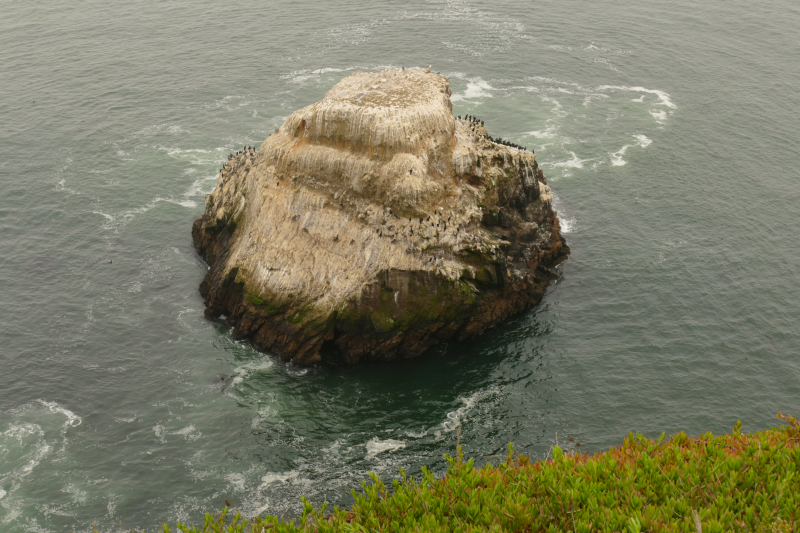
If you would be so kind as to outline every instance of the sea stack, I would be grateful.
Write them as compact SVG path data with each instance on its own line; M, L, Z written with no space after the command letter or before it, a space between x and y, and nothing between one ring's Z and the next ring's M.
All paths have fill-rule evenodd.
M425 68L354 73L340 81L318 102L295 112L255 151L245 151L230 160L214 191L206 198L204 215L193 224L194 246L211 267L200 287L209 320L225 314L236 335L297 365L310 365L328 357L347 362L417 357L439 342L476 336L491 326L538 303L557 272L553 269L568 253L551 200L550 190L533 154L492 142L483 126L453 116L448 79Z

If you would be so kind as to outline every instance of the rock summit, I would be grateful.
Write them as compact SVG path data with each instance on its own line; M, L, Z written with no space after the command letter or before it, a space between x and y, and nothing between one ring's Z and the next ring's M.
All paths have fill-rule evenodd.
M568 253L551 200L551 192L533 154L492 139L480 121L453 116L448 79L425 69L386 69L377 73L357 72L341 80L318 102L295 112L260 147L232 154L219 176L216 189L206 198L204 215L193 224L194 245L210 267L199 289L206 300L206 318L227 317L237 336L296 364L310 365L328 356L347 362L416 357L443 340L469 338L541 301L556 266Z

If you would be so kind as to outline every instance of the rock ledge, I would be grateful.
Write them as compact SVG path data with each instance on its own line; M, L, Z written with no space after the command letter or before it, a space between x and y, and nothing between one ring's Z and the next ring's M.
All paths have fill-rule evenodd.
M237 335L296 364L313 364L330 353L347 362L415 357L440 341L468 338L540 301L554 273L553 267L568 255L546 181L532 153L494 142L479 122L453 117L448 79L424 69L386 70L376 73L358 72L340 81L317 103L294 112L275 134L269 136L258 150L245 150L230 157L192 230L195 247L211 266L199 289L206 299L208 319L226 315Z

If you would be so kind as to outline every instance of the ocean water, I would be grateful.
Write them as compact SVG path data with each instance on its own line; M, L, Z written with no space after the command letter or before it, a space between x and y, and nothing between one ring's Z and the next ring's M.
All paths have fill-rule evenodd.
M291 517L300 510L299 496L346 506L349 490L373 471L388 481L400 466L417 475L423 465L443 473L460 424L465 453L479 462L496 461L508 443L538 459L572 436L588 454L619 444L630 430L646 434L728 432L738 419L749 432L776 425L776 411L800 413L800 26L797 2L664 0L632 3L555 1L264 2L5 2L0 5L0 491L0 532L90 531L92 525L153 530L164 521L196 523L229 500L246 515L268 512ZM259 143L294 110L319 100L339 79L357 70L430 66L451 79L454 113L480 116L491 133L534 149L551 185L572 255L540 305L471 342L442 345L419 360L344 368L294 368L233 339L226 323L205 321L198 286L207 268L192 247L190 230L228 152Z

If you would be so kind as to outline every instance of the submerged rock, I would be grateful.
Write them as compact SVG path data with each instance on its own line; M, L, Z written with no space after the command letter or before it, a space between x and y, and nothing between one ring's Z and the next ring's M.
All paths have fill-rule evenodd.
M199 289L206 300L208 319L226 314L237 335L296 364L313 364L330 352L347 362L415 357L439 342L470 337L540 301L550 280L556 276L553 269L568 253L545 179L532 153L492 142L482 124L453 117L448 79L427 70L384 70L378 73L358 72L340 81L317 103L297 111L256 150L246 150L231 157L219 176L217 188L206 199L204 215L193 224L194 246L211 266Z

